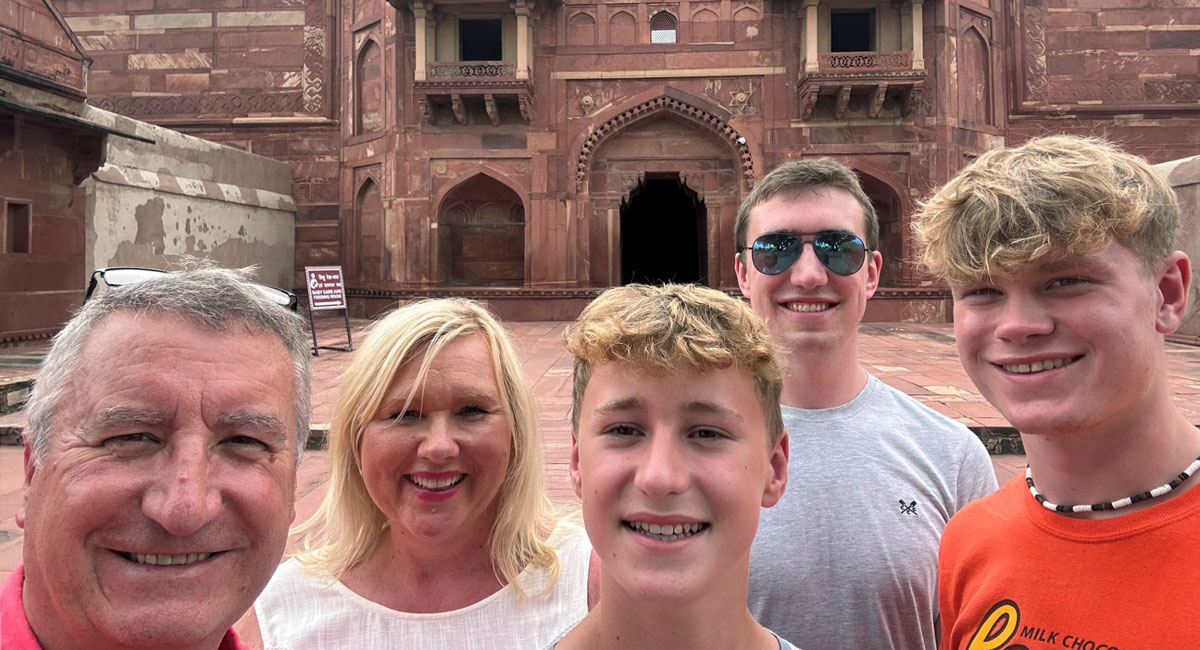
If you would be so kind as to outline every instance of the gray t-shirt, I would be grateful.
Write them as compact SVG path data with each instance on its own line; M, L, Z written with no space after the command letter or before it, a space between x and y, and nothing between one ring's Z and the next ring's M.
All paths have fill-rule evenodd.
M829 409L801 409L783 406L783 421L790 435L789 480L785 495L775 507L764 509L751 554L748 603L751 611L762 624L807 650L936 650L938 619L936 584L938 543L948 519L968 502L997 490L993 467L982 443L968 429L870 376L864 390L849 403Z

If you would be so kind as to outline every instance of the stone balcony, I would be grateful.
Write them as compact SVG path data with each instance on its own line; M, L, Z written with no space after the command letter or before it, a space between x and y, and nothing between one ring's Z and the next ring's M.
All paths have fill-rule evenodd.
M909 116L918 104L926 71L915 65L913 51L893 51L889 52L839 52L818 54L815 66L807 63L798 80L801 114L801 119L812 119L819 102L831 105L833 119L843 119L852 113L861 112L870 118L877 118L885 111L896 110L905 117Z
M510 61L458 61L427 63L425 67L425 79L418 79L413 83L418 105L427 123L434 124L434 104L443 104L449 106L459 124L467 124L467 113L466 102L482 101L487 115L493 125L499 125L501 117L499 103L511 103L517 107L524 122L529 123L531 116L533 85L526 75L518 75L517 64Z

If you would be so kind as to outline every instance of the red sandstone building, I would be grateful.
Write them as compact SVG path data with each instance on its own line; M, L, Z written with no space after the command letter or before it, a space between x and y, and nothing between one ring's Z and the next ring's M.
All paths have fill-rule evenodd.
M487 298L505 317L570 317L596 289L636 280L680 280L734 288L732 226L737 205L757 179L784 160L820 155L834 156L857 170L880 212L884 289L871 305L870 317L887 320L945 318L944 293L923 284L907 227L916 202L982 151L1050 131L1102 135L1158 163L1200 152L1200 6L1175 0L684 0L668 2L393 0L54 0L91 58L89 100L100 107L293 163L297 204L296 265L342 264L360 310L374 311L413 294L465 292Z
M59 14L46 0L0 0L0 343L43 337L57 328L76 306L83 291L85 238L83 193L78 185L102 164L109 130L80 117L86 97L86 54Z

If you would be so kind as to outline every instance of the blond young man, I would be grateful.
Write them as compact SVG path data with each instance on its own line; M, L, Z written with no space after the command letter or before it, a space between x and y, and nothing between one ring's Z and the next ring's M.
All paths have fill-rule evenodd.
M937 548L946 522L967 502L995 491L997 481L985 448L969 430L870 375L858 361L857 328L878 285L882 260L877 244L879 228L875 211L853 171L828 158L808 158L784 164L759 181L740 207L734 229L738 252L735 263L741 289L780 347L787 372L782 390L782 419L791 436L791 488L776 507L764 512L751 554L749 604L760 622L809 650L933 650L937 642Z
M575 358L573 409L574 438L569 469L576 493L581 497L586 529L601 562L599 603L579 625L555 645L559 650L629 648L674 650L684 648L791 650L795 648L755 621L746 604L749 554L761 507L771 507L783 494L787 479L788 443L778 408L782 374L766 331L746 306L714 289L683 285L632 285L608 290L588 307L567 334L567 346Z
M985 154L927 201L917 225L928 266L953 288L959 355L970 378L1021 433L1030 466L994 495L967 506L946 528L941 551L940 598L944 629L943 649L1158 648L1194 647L1200 637L1196 586L1200 580L1200 493L1190 475L1200 468L1200 433L1173 404L1167 378L1164 336L1177 328L1185 312L1191 273L1188 257L1173 247L1180 216L1170 189L1144 161L1097 140L1054 135Z

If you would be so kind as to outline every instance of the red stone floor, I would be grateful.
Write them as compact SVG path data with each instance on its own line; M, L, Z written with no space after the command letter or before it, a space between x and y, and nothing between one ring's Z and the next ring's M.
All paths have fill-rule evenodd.
M867 369L884 381L945 414L968 425L1004 426L1008 424L979 394L960 366L955 352L952 326L944 324L864 324L860 329L860 359ZM571 362L561 343L565 322L533 322L508 324L525 362L524 368L537 396L545 456L545 468L549 492L556 500L574 500L566 470L570 444ZM22 536L13 519L21 501L22 475L21 448L0 448L0 581L7 577L20 562ZM1200 423L1200 348L1171 344L1167 345L1170 380L1175 400L1194 423ZM329 421L338 379L353 353L322 351L315 361L313 428L325 427ZM297 504L298 522L314 512L323 496L328 474L326 453L308 452L299 472ZM1024 469L1023 456L994 456L992 464L1001 483ZM317 325L320 343L336 343L345 337L341 321L330 319ZM0 381L28 376L29 371L4 367L0 358ZM24 423L20 413L0 417L0 426ZM353 321L354 340L360 340L368 321Z

